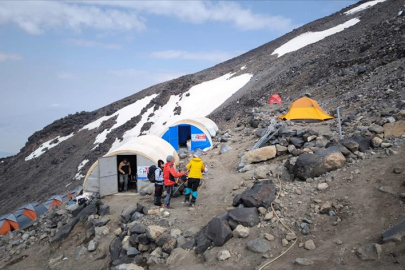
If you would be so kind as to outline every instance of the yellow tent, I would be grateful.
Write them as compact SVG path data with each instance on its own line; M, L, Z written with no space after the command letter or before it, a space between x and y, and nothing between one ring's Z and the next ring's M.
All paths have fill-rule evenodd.
M326 113L318 104L317 101L311 99L307 97L302 97L291 104L290 108L287 114L281 116L280 119L295 120L320 120L320 121L334 118Z

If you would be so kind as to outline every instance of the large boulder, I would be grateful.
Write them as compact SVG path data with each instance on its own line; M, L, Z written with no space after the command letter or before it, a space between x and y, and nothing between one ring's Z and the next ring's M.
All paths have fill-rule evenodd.
M120 216L123 223L128 223L130 221L133 214L137 209L137 206L132 204L127 206L126 206L123 211L122 211Z
M247 207L259 207L261 206L266 208L270 207L271 202L275 199L275 193L276 187L274 183L270 180L261 181L255 182L253 186L249 189L244 191L240 196L236 194L235 200L234 198L233 204L235 207L242 203ZM239 198L239 200L236 199Z
M195 237L196 243L195 253L199 254L203 254L212 244L212 241L207 237L205 233L206 231L206 227L203 227Z
M122 246L122 242L120 238L118 237L116 237L111 243L109 247L109 249L111 261L117 260L119 257L121 252Z
M64 227L59 228L55 235L51 241L52 242L60 241L60 240L64 239L68 236L75 226L79 221L79 219L75 218L63 226Z
M261 148L255 149L250 151L243 156L241 161L245 164L249 164L254 163L265 161L273 158L276 157L277 151L275 146L267 146Z
M252 227L256 225L260 222L258 211L256 207L251 207L247 208L240 208L232 209L228 211L229 217L231 219L239 224L240 224L247 227Z
M97 208L99 209L97 211L98 215L102 216L107 215L110 213L110 209L109 205L103 205L105 204L101 205L100 204Z
M206 236L213 241L214 245L217 246L223 246L232 236L232 231L226 219L222 219L218 217L216 217L211 220L208 224L206 230Z
M292 169L292 173L299 178L304 180L308 178L313 178L321 175L327 172L335 170L342 167L345 164L346 160L338 147L334 146L323 150L323 149L317 151L313 154L304 154L300 155Z
M134 223L129 230L130 232L130 234L142 234L146 232L146 228L142 224L138 223Z
M388 123L384 125L384 137L388 139L394 137L398 137L402 136L405 132L405 120L400 120L392 123Z

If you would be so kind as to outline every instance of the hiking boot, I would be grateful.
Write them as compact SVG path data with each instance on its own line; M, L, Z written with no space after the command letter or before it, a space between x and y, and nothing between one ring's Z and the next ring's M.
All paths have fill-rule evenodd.
M189 200L185 199L182 203L184 204L188 204L189 202Z
M164 208L169 209L173 209L173 207L168 206L164 205Z
M190 203L190 207L195 207L195 203Z

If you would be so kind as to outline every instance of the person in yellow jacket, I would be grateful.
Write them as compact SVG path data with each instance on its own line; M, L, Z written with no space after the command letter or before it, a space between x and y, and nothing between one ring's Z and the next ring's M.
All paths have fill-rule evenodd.
M188 175L188 179L187 186L185 190L185 198L184 203L189 203L190 201L190 206L194 208L198 193L197 188L199 187L201 179L202 179L202 172L206 171L205 170L205 166L204 163L200 157L202 152L198 149L194 152L194 156L190 162L188 163L186 167L189 172ZM190 200L190 194L191 196L191 203Z

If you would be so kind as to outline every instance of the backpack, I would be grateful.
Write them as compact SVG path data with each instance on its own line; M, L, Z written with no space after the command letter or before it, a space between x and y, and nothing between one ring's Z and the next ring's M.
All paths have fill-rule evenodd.
M153 165L149 167L147 177L151 183L155 183L156 181L155 176L155 172L157 168L155 165Z

